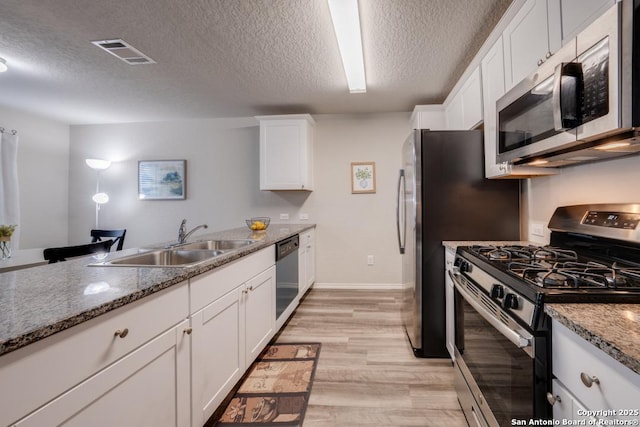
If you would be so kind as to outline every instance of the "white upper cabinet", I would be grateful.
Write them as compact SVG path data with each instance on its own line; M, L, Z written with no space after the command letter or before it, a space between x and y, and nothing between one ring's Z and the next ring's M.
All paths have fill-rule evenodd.
M560 0L527 0L507 26L503 34L505 70L505 83L507 91L527 76L535 71L537 67L557 51L561 46L562 37L561 33Z
M421 105L415 106L411 116L411 129L447 130L443 105L439 104L437 105Z
M582 30L617 2L614 0L561 0L562 44L576 36Z
M256 117L260 124L260 190L300 190L311 191L313 186L313 127L315 122L311 116L306 114L298 115L264 116Z
M482 93L480 73L480 68L478 65L467 78L463 84L445 108L446 126L448 130L467 130L473 128L482 121L483 112L482 111Z

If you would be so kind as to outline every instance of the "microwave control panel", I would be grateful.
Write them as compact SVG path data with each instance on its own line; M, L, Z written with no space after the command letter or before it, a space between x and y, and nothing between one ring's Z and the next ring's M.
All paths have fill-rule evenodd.
M612 228L635 230L640 222L640 214L628 213L611 212L589 211L583 219L581 224L606 227Z
M585 123L606 115L609 111L609 74L608 70L609 60L609 41L607 36L591 48L576 59L582 66L583 86L582 90L581 117L581 122Z

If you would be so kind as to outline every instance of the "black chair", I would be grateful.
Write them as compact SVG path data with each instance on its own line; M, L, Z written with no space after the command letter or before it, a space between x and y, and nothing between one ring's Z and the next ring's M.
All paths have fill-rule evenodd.
M49 264L58 262L59 261L66 261L67 258L75 257L97 253L106 253L110 252L110 248L114 244L114 240L108 240L100 242L82 245L62 247L48 248L44 249L43 253L44 259L49 261Z
M116 252L122 250L126 232L126 229L112 230L106 230L92 229L91 231L92 243L99 242L105 237L114 238L114 244L117 242Z

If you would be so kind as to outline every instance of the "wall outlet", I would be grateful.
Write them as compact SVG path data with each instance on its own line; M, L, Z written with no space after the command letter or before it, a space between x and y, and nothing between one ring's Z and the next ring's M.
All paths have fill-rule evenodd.
M367 265L371 266L374 265L374 256L372 255L368 255L367 258Z
M308 220L309 218L309 214L307 213L300 213L299 215L299 219L302 220Z
M544 228L545 224L541 222L536 222L532 221L530 224L530 234L536 236L540 237L544 237Z
M287 213L281 213L279 217L281 221L282 220L289 220L289 214Z

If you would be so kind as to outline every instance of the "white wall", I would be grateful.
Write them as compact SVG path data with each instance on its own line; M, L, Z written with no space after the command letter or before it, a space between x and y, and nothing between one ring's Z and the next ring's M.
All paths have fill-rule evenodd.
M106 228L128 228L125 247L136 247L176 239L180 219L187 218L189 227L208 222L211 231L244 226L244 219L253 216L271 216L273 225L284 222L300 222L299 213L309 214L309 222L317 223L317 283L334 286L370 284L399 285L401 278L401 260L396 247L395 220L395 188L400 160L400 148L409 132L409 113L351 116L317 115L315 129L314 192L272 192L259 190L259 132L256 119L250 118L198 120L129 124L72 126L70 152L69 240L73 245L88 241L89 230L95 227L95 205L90 199L95 190L96 173L85 165L84 158L104 158L114 161L113 165L101 174L101 189L109 194L112 200L100 210L100 226ZM187 159L187 199L183 201L140 201L137 197L137 161L155 159ZM350 161L376 161L377 193L352 195L350 188ZM279 221L280 213L289 213L290 221ZM374 255L375 265L367 266L367 255Z
M564 168L559 175L528 179L525 188L524 198L527 202L528 208L528 222L535 221L545 223L545 238L540 238L529 235L529 240L541 243L548 243L550 234L546 227L556 207L568 205L595 203L640 203L640 191L637 186L640 181L640 156L635 156Z
M401 147L410 132L409 113L361 116L316 116L315 149L315 190L309 203L314 219L318 223L316 261L318 269L317 286L355 286L359 284L396 285L401 284L401 257L398 250L395 224L396 192L398 173L401 163ZM376 184L377 190L375 194L351 194L350 162L374 161L376 165ZM367 266L367 255L374 255L374 266Z
M28 113L0 106L0 126L9 130L14 129L18 131L19 140L18 151L18 173L21 217L16 234L18 241L13 243L14 248L39 248L67 244L68 234L68 189L69 126Z

